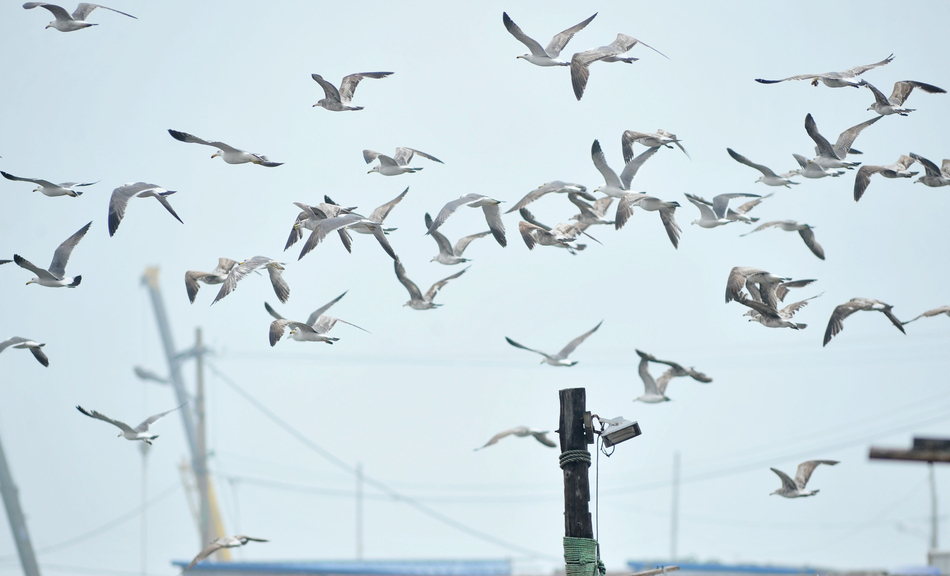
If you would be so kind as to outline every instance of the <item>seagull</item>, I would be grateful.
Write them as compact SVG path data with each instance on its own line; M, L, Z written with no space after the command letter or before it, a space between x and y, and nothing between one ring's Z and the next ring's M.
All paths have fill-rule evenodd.
M621 229L633 213L633 207L637 206L647 211L658 211L669 238L674 247L677 248L681 231L674 218L675 209L681 205L676 201L666 202L654 197L640 193L627 193L622 196L618 204L615 220L615 229Z
M817 494L820 490L814 490L806 491L805 487L811 475L816 467L820 464L831 465L835 465L839 463L838 461L826 460L812 460L801 463L797 468L796 475L794 480L783 472L774 468L769 468L782 479L782 487L769 495L778 495L788 498L808 497Z
M313 107L320 106L331 111L363 110L361 106L349 106L357 86L363 78L381 79L389 76L393 72L370 72L352 74L344 77L340 85L340 90L317 74L311 74L312 79L322 87L325 93L325 98L318 101Z
M725 297L725 303L743 298L741 290L745 286L755 301L763 301L771 307L776 308L775 297L781 300L786 292L782 293L781 297L773 296L778 286L791 280L791 278L777 277L766 271L751 267L736 267L732 268L728 276ZM799 281L807 283L811 281Z
M32 9L38 7L44 8L52 13L55 19L46 26L47 29L51 27L62 32L69 32L91 27L99 24L91 23L85 21L89 14L97 8L101 8L108 10L136 19L136 17L126 13L110 8L101 5L88 3L80 3L71 15L64 9L57 5L40 2L28 2L23 5L23 9Z
M519 437L533 436L539 442L545 446L553 448L558 445L547 437L548 431L543 431L531 428L521 426L506 430L495 435L484 445L473 450L477 451L495 444L500 440L508 436L513 435Z
M681 142L676 135L661 129L657 129L656 133L642 133L630 130L623 131L622 140L622 144L625 162L629 162L634 157L633 150L633 143L639 143L649 148L664 146L671 149L673 143L691 159L690 155L681 144Z
M738 218L728 218L726 213L729 201L734 198L743 197L761 198L760 195L744 193L721 194L713 197L712 206L710 209L709 203L701 197L686 193L688 200L696 206L701 211L701 218L697 220L692 221L691 224L697 224L701 227L706 228L713 228L733 222L738 221Z
M341 322L367 332L365 329L343 320L329 316L323 315L327 310L346 295L346 292L311 313L306 322L299 322L286 319L274 310L269 304L265 302L265 309L275 320L270 324L269 335L270 344L272 348L283 336L285 329L289 326L291 330L290 334L293 339L299 341L317 341L332 344L340 338L326 336L328 332L334 327L337 322Z
M556 180L545 183L530 192L511 208L505 212L507 214L521 209L545 195L549 193L565 193L579 195L591 201L595 201L597 198L586 192L587 188L583 185Z
M619 56L631 50L638 43L639 43L665 57L662 53L648 45L632 37L622 34L618 34L615 40L609 45L577 53L572 56L570 65L572 85L577 101L581 100L588 81L590 64L597 61L610 62L619 62L632 63L638 59Z
M605 218L607 212L613 201L613 197L607 196L596 200L593 205L587 204L575 193L569 193L567 198L581 210L579 214L571 217L570 220L576 220L579 224L583 224L587 226L602 224L607 225L615 225L614 221Z
M73 250L89 229L92 222L88 223L67 239L55 250L54 255L48 270L40 268L18 255L14 254L14 262L19 266L33 272L36 276L25 284L34 284L49 287L66 287L75 288L80 284L82 276L69 277L65 276L65 269L71 254Z
M835 308L829 320L825 333L823 341L823 346L827 345L833 337L843 330L843 321L852 314L858 311L878 311L883 313L892 323L897 328L906 335L902 322L892 313L893 306L882 302L878 300L862 298L852 298L851 300Z
M598 140L594 140L592 145L591 152L592 161L605 180L605 185L594 190L594 192L600 192L612 197L619 198L629 191L633 179L641 166L658 151L660 147L652 147L627 162L619 178L615 171L608 166L603 152Z
M754 199L744 203L735 209L727 208L724 213L724 218L729 221L739 221L748 224L757 222L760 218L746 216L747 213L757 206L763 201L771 197L775 193L771 193L764 196L751 195ZM704 198L697 195L688 194L692 199L709 207L713 207L714 203L709 201Z
M834 177L838 177L844 174L844 170L836 171L826 169L819 165L816 161L808 159L805 157L794 153L793 156L802 168L791 171L787 175L797 174L807 178L817 179L829 176Z
M44 195L50 197L63 196L78 197L84 192L73 188L83 186L88 186L96 184L98 182L85 183L71 182L67 182L56 184L43 179L25 178L15 176L6 172L0 171L0 174L8 180L32 182L39 186L32 191L35 192L39 191Z
M507 30L530 50L529 54L517 56L518 59L523 59L538 66L569 66L569 63L558 59L560 53L575 34L585 27L596 17L597 13L578 24L561 32L553 37L546 48L542 48L537 41L527 36L510 18L507 13L503 13L503 22Z
M886 58L878 63L861 66L857 66L841 72L831 72L820 74L806 74L793 76L778 80L773 80L755 79L756 83L771 84L792 80L811 80L812 86L817 86L819 81L829 87L833 88L849 86L860 87L864 81L862 80L856 80L858 76L871 69L888 64L893 58L893 53Z
M815 141L817 156L814 161L820 166L827 169L842 168L851 169L861 163L844 161L848 153L856 153L850 147L858 135L867 127L881 119L881 115L877 117L854 126L841 133L834 146L819 133L815 122L810 112L805 118L805 129L809 136Z
M282 165L283 163L269 161L266 156L248 152L235 148L225 143L218 141L206 141L193 135L178 131L169 129L168 132L174 138L182 142L199 144L213 147L218 149L210 158L221 157L227 164L236 164L251 163L260 165L266 167L274 167Z
M910 156L924 166L925 170L925 176L918 178L915 182L919 182L929 187L938 187L950 185L950 159L944 159L939 170L934 162L911 152Z
M525 221L519 222L519 231L528 249L532 251L535 245L552 246L567 249L572 256L578 251L584 250L587 245L574 243L575 238L583 232L578 224L559 224L553 229L536 221L533 216L526 208L521 208L521 214Z
M10 347L17 349L29 349L38 362L45 367L49 367L49 359L41 349L46 343L39 343L28 338L16 336L0 342L0 354L7 348Z
M824 251L820 244L816 241L813 226L806 224L802 224L792 220L783 220L779 221L772 221L761 224L751 231L739 236L745 236L764 229L774 227L779 228L785 231L797 231L806 245L814 255L823 260L825 259Z
M226 258L219 258L217 267L212 272L186 271L185 276L185 283L186 289L190 302L193 304L200 288L199 282L211 285L221 284L225 281L230 271L237 265L236 261Z
M771 328L781 328L786 327L796 330L800 330L806 328L806 324L791 322L792 318L798 310L807 305L807 301L816 298L821 294L791 304L779 310L763 302L747 299L744 294L740 294L740 298L736 300L751 309L743 315L750 316L750 322L754 321Z
M789 188L800 183L789 180L789 178L796 173L792 172L788 172L781 174L777 174L772 170L766 166L754 163L744 156L739 154L730 148L726 150L732 158L738 162L742 163L759 171L763 174L756 182L761 182L770 186L784 186Z
M329 201L329 197L325 196L325 202L312 206L295 202L294 205L301 209L285 245L284 252L303 237L303 229L313 230L320 221L328 218L350 213L356 208L345 208ZM348 252L351 252L351 244L352 240L346 230L341 228L338 232L342 242ZM389 231L384 228L384 232Z
M675 377L689 377L701 383L712 383L712 378L703 373L696 370L692 367L686 368L677 363L669 361L655 359L652 361L668 365L669 367L661 376L657 381L657 386L662 386L665 391L666 384Z
M520 344L507 337L505 339L512 346L539 354L543 357L542 364L548 364L557 367L571 367L577 364L577 361L567 359L570 354L582 343L602 325L602 320L595 327L572 340L560 350L557 354L553 355L537 350L532 349Z
M373 234L386 253L395 260L399 260L386 238L384 229L381 222L377 222L355 213L348 213L338 216L317 221L310 236L301 250L298 261L312 250L331 232L335 230L341 230L345 233L346 229L351 229L358 232ZM408 190L408 188L398 198L383 207L377 208L377 211L386 206L397 203ZM349 251L348 239L344 239L344 244ZM340 238L345 238L342 233Z
M121 430L119 437L123 437L131 441L140 440L150 445L152 440L158 438L158 435L149 434L149 426L166 415L183 407L184 403L174 409L151 416L133 428L123 422L110 418L96 411L89 411L77 405L76 408L84 415L107 422L117 427Z
M363 150L363 157L367 165L378 158L379 164L373 167L368 173L369 174L376 172L386 176L392 176L407 173L414 173L423 169L411 167L407 166L416 153L420 156L444 165L442 161L426 153L407 147L397 147L393 158L371 150Z
M946 93L946 90L929 84L913 81L899 81L895 83L891 94L889 98L884 96L884 94L871 84L865 81L863 84L872 91L876 101L866 110L872 110L877 112L882 115L898 114L906 117L908 113L915 110L901 107L915 87L923 91L931 94L938 93Z
M917 320L923 317L930 317L937 316L942 314L946 315L950 318L950 306L943 306L927 311L910 320L901 323L906 325L906 324Z
M663 389L661 390L649 371L649 363L657 360L653 355L638 350L634 350L641 358L638 368L638 372L644 385L644 394L634 399L634 401L640 401L646 403L658 403L671 400L665 394L665 389L670 379L668 378L663 381Z
M472 241L484 237L492 232L486 231L466 236L459 239L453 247L449 241L442 233L435 231L429 235L436 241L440 251L439 254L432 258L430 262L434 261L446 265L452 265L470 261L470 259L461 257L464 251ZM432 220L430 215L426 212L424 221L427 229L432 226Z
M257 256L239 263L230 270L212 304L212 305L226 296L236 289L237 283L247 275L261 268L266 266L275 293L282 303L286 303L289 298L290 290L289 286L283 278L281 272L284 268L283 264L264 256Z
M869 184L871 176L875 174L879 174L887 178L910 178L918 174L918 172L912 172L907 169L915 162L914 158L905 155L901 155L896 163L886 166L879 166L863 165L857 172L854 187L854 199L856 202L860 200Z
M433 284L424 296L417 286L406 275L405 270L398 258L394 263L395 271L397 278L408 291L411 297L410 301L406 302L403 306L409 306L416 310L427 310L443 305L433 303L432 301L440 289L446 285L449 281L459 277L467 271L469 266L457 273L443 279Z
M500 201L480 194L472 193L445 204L425 234L430 234L436 230L461 206L467 206L471 208L482 208L491 233L499 244L504 248L507 244L504 226L501 218L499 206Z
M232 548L246 545L249 541L262 542L268 542L268 540L250 537L243 535L237 535L233 536L216 538L193 559L190 564L183 569L182 573L187 571L199 562L222 548Z
M396 228L383 228L382 225L392 210L408 194L409 186L395 198L373 210L369 217L355 223L338 229L339 234L347 251L351 251L351 241L347 231L351 231L362 234L376 235L378 230L382 231L383 238L385 241L385 234L396 230ZM325 203L320 206L328 205L337 211L337 216L345 214L352 214L355 208L346 208L338 205L325 195ZM380 242L384 249L390 245L386 242ZM395 258L395 254L387 250L391 257Z
M114 235L124 215L128 201L134 197L141 198L154 197L165 207L167 211L181 223L183 223L166 198L177 191L168 191L156 185L143 182L137 183L128 183L114 190L110 200L108 224L110 237Z

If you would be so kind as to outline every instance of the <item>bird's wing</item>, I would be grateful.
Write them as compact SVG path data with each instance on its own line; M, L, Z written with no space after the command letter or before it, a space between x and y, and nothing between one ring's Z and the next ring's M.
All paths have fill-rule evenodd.
M33 346L29 347L29 349L38 362L39 362L45 367L49 367L49 360L41 348Z
M365 78L380 79L392 74L392 72L370 72L368 73L358 73L345 76L341 82L339 94L343 102L350 102L360 81Z
M619 229L623 227L627 221L633 214L633 207L639 204L640 201L649 196L641 193L626 193L619 199L615 219L615 229Z
M764 175L774 177L777 175L771 169L763 165L754 163L744 156L727 147L727 151L734 160L760 171Z
M249 540L247 541L264 542L269 542L269 540L250 537L245 535L235 535L234 537L238 539Z
M450 216L460 207L481 198L483 196L473 193L461 197L446 204L441 210L433 222L429 227L427 234L431 234L431 232L438 229L446 220Z
M155 197L171 215L177 219L180 223L184 223L181 219L177 214L168 201L167 196L175 192L163 192L156 195Z
M537 200L548 193L554 192L560 188L546 184L539 187L531 191L504 213L510 213L520 209Z
M580 198L578 194L571 192L568 196L569 201L579 208L582 215L592 218L596 218L598 216L593 211L593 207L589 204ZM609 195L607 198L612 199Z
M659 394L664 395L669 383L675 376L675 368L669 368L661 374L661 376L655 380L655 381Z
M218 264L212 273L216 274L225 275L238 263L232 259L224 258L218 258Z
M900 166L903 170L907 170L915 161L914 159L906 155L901 155L895 165Z
M181 404L181 405L171 410L156 414L149 417L133 429L137 432L143 432L147 431L150 425L163 417L168 414L181 408L186 404Z
M390 244L381 225L377 224L370 224L374 236L380 245L389 256L394 260L398 260L398 258Z
M808 301L809 301L820 296L820 294L805 299L801 301L795 302L786 306L780 311L780 315L784 315L790 318L799 310L807 305Z
M740 297L735 299L740 303L754 310L765 317L775 319L781 319L776 309L763 302L759 302L754 300L750 300L740 293Z
M129 199L141 192L151 189L160 188L156 185L142 182L131 184L126 184L113 190L110 200L108 222L110 236L113 236L119 225L124 215Z
M441 232L433 231L429 234L437 243L440 253L448 255L453 255L454 253L451 243ZM424 219L427 229L431 227L432 223L432 217L426 212Z
M872 175L879 173L886 168L882 166L877 166L863 165L858 170L856 174L853 190L853 196L855 201L859 201L868 187Z
M929 84L913 81L900 81L895 83L892 93L887 102L899 106L905 102L914 88L918 88L928 93L946 93L946 90L940 88Z
M640 141L642 139L651 137L652 135L631 130L625 130L622 136L622 150L625 163L630 161L634 157L633 144Z
M511 345L518 348L533 352L537 354L541 355L548 359L554 360L556 358L544 352L534 349L525 346L521 344L514 341L508 337L505 337L506 341Z
M768 195L756 198L741 205L734 210L730 210L743 215L747 213L763 201L774 194L768 194Z
M717 220L717 217L710 207L701 199L693 195L687 193L686 196L688 200L696 206L700 210L702 220Z
M591 152L592 161L597 169L602 175L607 185L612 187L623 188L620 178L617 175L607 164L604 154L598 140L594 140L592 145Z
M379 161L381 167L398 167L401 165L394 158L383 154L377 154L377 158Z
M282 276L281 272L282 268L272 261L267 266L270 279L275 293L281 302L284 303L289 299L290 290L289 286Z
M760 195L745 193L729 193L727 194L720 194L713 197L713 210L718 218L724 218L730 200L734 198L745 197L750 197L759 198Z
M304 245L298 258L300 259L312 250L331 232L351 225L364 219L357 214L345 214L340 216L322 220L317 223Z
M491 230L482 232L462 237L457 241L452 250L455 256L460 257L471 242L479 238L481 238L491 233ZM437 232L432 235L439 234Z
M409 279L406 275L405 269L399 260L395 260L394 263L395 272L398 280L403 284L410 294L412 300L423 300L422 294L416 284Z
M404 164L407 164L412 158L415 153L422 157L438 163L444 164L445 163L433 156L416 149L405 147L397 147L396 152L394 157L398 163L401 156L405 156L405 160Z
M323 88L326 98L337 102L341 102L341 97L340 93L335 86L327 81L319 74L312 74L311 77L315 81Z
M51 12L57 21L71 21L73 19L67 11L61 7L57 5L40 2L28 2L23 5L23 9L31 9L37 7L41 7L46 9Z
M825 259L823 248L816 240L815 235L811 227L805 226L798 231L806 246L811 250L814 255L823 260Z
M810 162L806 157L797 154L792 153L793 156L799 164L802 169L806 169Z
M277 320L284 320L285 318L278 313L265 301L265 309L271 316ZM310 321L308 324L312 324Z
M425 296L424 299L430 301L434 298L438 291L443 287L451 280L457 278L466 272L469 268L466 268L461 271L443 279L435 283L430 287Z
M601 325L603 321L600 321L595 327L574 339L558 352L556 356L558 358L565 359L588 337L596 331Z
M678 245L681 229L675 221L674 213L674 209L667 210L659 210L660 214L661 220L667 232L669 238L675 249Z
M375 160L381 153L372 150L364 149L362 153L363 155L364 161L368 164Z
M841 133L838 138L834 148L834 152L839 159L844 159L849 152L852 144L856 138L864 129L878 121L884 116L878 116L852 127Z
M637 43L636 39L619 33L614 42L609 45L577 53L572 56L570 65L572 85L577 101L582 98L589 76L589 65L594 62L608 57L615 56L627 52Z
M858 310L849 303L845 303L836 307L831 316L827 325L823 340L823 346L827 345L833 337L843 330L843 321Z
M871 91L874 96L875 100L877 104L885 106L889 106L890 104L887 97L878 89L870 83L864 80L864 85ZM895 93L897 90L897 86L895 83Z
M114 420L96 411L89 411L77 405L76 408L84 415L107 422L119 428L124 432L129 433L134 433L135 431L128 425L120 421Z
M481 206L491 233L499 244L503 247L507 246L507 241L505 237L505 230L501 215L499 205L496 203Z
M894 326L898 328L901 332L906 334L905 330L903 327L903 322L898 319L892 312L892 306L886 305L885 304L885 308L880 311L891 321Z
M167 129L170 135L177 140L187 143L193 143L210 146L215 146L215 144L190 134L175 130Z
M350 322L338 318L327 316L321 316L318 320L315 326L317 332L324 334L330 331L337 322L343 323L368 333L369 331Z
M941 171L935 163L925 158L914 153L910 153L911 157L918 162L923 166L924 166L926 175L930 177L941 176Z
M902 322L905 324L915 321L923 317L931 317L943 314L950 316L950 306L943 306L927 311L910 320ZM0 343L0 351L2 351L3 343Z
M640 167L659 150L659 147L651 147L628 162L626 164L620 175L620 180L622 183L624 189L629 190L632 181Z
M851 76L858 76L871 69L888 64L893 58L893 54L888 56L888 57L881 61L873 64L858 66L848 69L842 72L842 75Z
M828 140L819 133L815 121L810 113L806 115L805 124L806 131L816 144L819 155L841 159L845 156L838 156Z
M725 302L728 303L733 300L738 300L742 298L741 291L746 282L746 278L749 274L760 271L758 269L743 267L734 267L731 270L727 279L727 283L725 295Z
M493 436L487 443L480 447L475 449L476 451L495 444L500 440L510 435L518 433L527 433L527 427L516 427L511 429L501 432Z
M816 279L804 279L802 280L788 281L777 285L775 288L775 297L780 301L784 301L785 297L791 288L801 288L810 284L816 281Z
M0 171L4 178L13 181L23 181L30 182L46 187L55 187L57 185L47 180L41 179L28 178L20 177L15 176L6 172Z
M546 230L528 222L523 221L518 224L520 234L529 250L533 250L537 242L534 236L536 234L551 234Z
M552 58L556 58L567 44L573 37L578 32L588 25L598 14L595 14L578 24L561 32L554 36L550 42L544 50L547 55Z
M393 208L404 198L410 188L408 186L401 194L389 202L378 207L370 214L369 219L370 220L377 223L383 223L386 218Z
M314 326L322 315L332 307L336 303L346 295L348 291L346 291L326 304L311 313L306 322L309 325ZM275 318L280 318L279 316L275 316Z
M950 178L950 159L944 159L942 162L940 175L946 178Z
M17 254L14 254L14 261L17 265L30 271L37 275L38 278L46 280L61 280L61 277L56 277L47 270L43 270Z
M54 255L49 268L49 272L53 275L61 279L65 276L65 269L72 251L90 228L92 222L89 222L66 240L55 250Z
M832 465L836 465L839 461L823 460L812 460L801 463L798 467L795 478L795 483L799 489L804 489L814 470L819 464Z
M547 55L543 47L535 40L526 35L510 18L507 14L503 12L503 22L506 28L515 38L526 46L533 55L542 57Z
M72 19L79 21L85 21L89 14L97 8L100 8L108 10L136 19L136 17L126 13L102 5L87 3L80 3L72 14Z
M250 273L260 268L272 260L262 256L256 256L236 266L229 272L212 304L225 297L236 288L237 283Z
M796 491L799 489L795 482L786 474L779 470L774 468L770 468L775 474L779 476L781 480L783 485L783 489L792 491Z
M525 208L521 208L519 212L523 219L528 223L547 232L551 232L551 227L548 226L536 220L532 213Z
M649 363L650 361L647 356L641 356L641 360L638 367L638 372L644 384L646 394L659 395L660 393L657 384L652 376L649 372Z
M186 572L202 560L208 557L218 550L224 547L223 543L217 539L210 544L195 556L191 563L183 569L182 573Z
M558 446L556 443L547 437L548 432L546 431L531 430L529 432L537 441L546 446L554 448Z
M4 341L0 342L0 352L13 345L21 343L30 341L30 339L22 337L12 337Z
M303 332L312 333L316 333L317 331L314 327L304 323L285 319L279 319L272 322L269 327L269 341L272 348L282 337L287 326L295 330L299 330Z

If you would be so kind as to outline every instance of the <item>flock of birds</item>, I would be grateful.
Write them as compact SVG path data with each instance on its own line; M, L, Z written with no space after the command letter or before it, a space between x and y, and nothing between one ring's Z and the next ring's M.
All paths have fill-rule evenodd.
M623 167L619 174L609 165L599 141L593 140L590 159L605 181L590 192L585 185L557 180L546 182L517 201L505 214L517 211L522 218L517 228L528 249L538 246L560 248L574 255L588 248L582 237L600 243L588 231L599 224L619 230L632 219L635 208L657 213L673 247L678 248L682 232L674 217L680 203L637 192L632 187L637 172L662 148L677 148L690 157L677 135L661 129L653 133L625 130L621 136ZM930 187L950 186L950 160L944 159L941 167L917 154L908 153L889 166L868 166L846 158L862 153L852 147L859 134L888 115L906 116L914 110L903 106L914 89L930 94L946 93L940 87L917 81L897 81L889 97L861 77L867 71L890 64L893 55L879 62L838 72L798 75L778 80L755 79L762 84L808 79L814 86L867 88L875 99L868 109L879 115L842 132L833 144L821 134L811 113L805 116L804 129L815 143L815 157L793 154L800 167L780 174L727 147L730 158L762 173L757 182L776 188L801 184L792 178L838 177L857 167L853 195L858 202L875 174L888 178L911 178L919 174L909 169L918 162L926 173L915 181ZM424 294L410 278L388 237L396 229L385 227L386 218L409 191L408 186L400 195L365 216L326 197L316 205L294 203L299 208L284 250L303 240L299 261L335 232L348 252L352 249L353 233L373 236L393 262L395 275L411 297L404 305L416 310L430 310L442 305L433 301L446 284L463 276L467 267L432 284ZM463 254L472 241L491 235L502 248L508 244L499 199L472 192L446 203L434 217L424 214L425 233L435 240L439 252L430 260L449 267L469 261ZM784 306L788 291L809 286L816 279L792 279L753 267L735 266L728 274L724 299L747 308L744 315L766 327L802 330L807 325L793 321L794 314L821 293ZM633 63L638 58L623 56L638 44L663 53L623 33L608 45L573 54L569 61L558 59L570 40L598 15L594 15L554 36L546 47L526 34L505 12L501 19L508 32L530 51L517 57L540 67L569 66L573 92L580 101L588 85L591 65L597 62ZM772 228L798 233L809 251L824 261L825 253L809 224L788 220L762 221L748 214L773 194L732 193L716 195L711 201L690 193L684 196L700 213L691 223L705 229L737 223L758 225L742 236ZM188 270L184 276L187 298L194 304L202 284L221 286L211 305L227 297L245 277L265 271L281 304L289 300L290 287L281 274L287 264L265 255L239 261L222 257L211 272ZM337 323L365 329L325 313L347 293L342 294L311 313L305 321L287 319L266 302L265 309L273 318L267 333L271 347L288 331L293 340L331 344L340 339L329 335ZM644 393L635 400L647 403L665 403L667 386L674 378L687 377L704 384L713 379L696 370L636 349ZM26 284L77 288L83 277L65 274L70 256L92 225L90 221L58 246L46 270L16 253L10 261L36 275ZM175 192L150 183L137 182L115 187L108 205L108 235L116 234L132 198L154 198L178 221L184 223L168 200ZM834 308L824 333L823 346L842 330L844 319L859 311L880 311L903 334L905 325L921 318L950 314L950 306L939 307L902 322L889 304L869 298L855 298ZM351 102L362 79L385 79L393 72L366 72L344 76L338 88L318 74L311 75L326 95L313 106L336 112L363 110ZM362 153L371 173L395 177L424 169L410 165L416 157L443 165L435 155L401 146L391 156L367 149ZM47 27L66 33L95 26L86 20L98 7L135 19L132 15L97 4L81 3L72 14L54 4L27 1L23 9L44 8L55 16ZM224 143L171 129L167 131L176 141L210 147L227 164L255 164L273 169L283 164ZM526 206L552 194L565 195L578 212L552 227L537 221ZM461 208L482 209L488 229L461 237L454 245L439 229ZM772 467L783 483L774 493L787 498L811 496L819 491L804 488L818 464L835 465L837 461L811 460L800 464L794 479ZM157 437L148 430L151 424L180 407L151 416L135 427L77 405L80 413L118 427L122 438L149 443ZM78 198L91 183L52 181L0 172L7 180L33 183L44 196ZM506 337L511 346L541 355L541 362L558 368L575 366L569 355L601 326L601 322L553 354L530 348ZM41 342L19 336L0 342L0 353L8 348L29 350L44 367L50 365ZM544 446L557 447L542 430L518 426L495 435L478 451L508 436L533 437ZM240 535L218 539L202 550L185 570L220 548L267 541ZM667 367L656 380L650 373L651 363ZM732 200L743 199L741 206L730 207ZM615 199L618 205L612 215L608 213Z

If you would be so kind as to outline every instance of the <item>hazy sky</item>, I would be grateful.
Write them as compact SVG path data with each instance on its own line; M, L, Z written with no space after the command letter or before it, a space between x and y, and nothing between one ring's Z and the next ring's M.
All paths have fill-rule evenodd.
M563 503L557 453L528 439L507 439L488 450L472 452L498 431L521 424L551 430L557 427L559 389L584 385L592 412L638 420L644 433L600 461L599 537L607 567L621 570L628 559L669 557L672 454L682 453L679 555L708 560L887 568L925 562L930 504L926 465L868 462L869 445L909 446L913 434L950 436L950 394L945 390L950 329L947 317L920 320L901 335L879 314L857 313L825 349L820 340L833 307L855 296L882 299L903 319L947 303L950 190L875 177L860 204L852 200L853 173L780 190L755 183L758 173L729 159L726 146L782 172L813 149L802 122L810 112L827 138L874 116L870 91L790 82L766 87L752 80L843 69L896 55L892 63L863 76L888 94L895 80L920 80L950 89L946 3L884 2L576 3L358 3L110 0L109 6L138 16L137 21L100 9L89 18L100 26L68 34L44 28L51 14L7 1L0 9L4 70L0 169L17 175L98 183L79 198L46 198L28 184L0 180L0 255L46 265L57 245L91 219L94 226L72 255L67 272L84 276L77 290L24 286L31 274L11 264L0 268L0 338L19 334L47 343L48 370L18 349L0 354L0 432L36 549L59 544L134 510L143 503L140 447L74 410L77 404L132 423L176 405L170 389L136 380L133 365L166 372L152 309L139 277L147 266L161 267L161 286L178 348L191 346L198 325L215 353L207 372L210 461L227 531L271 540L235 552L246 560L342 559L355 557L354 479L277 426L226 384L223 373L319 447L459 524L539 553L533 558L463 533L367 486L364 549L366 558L516 558L518 571L547 572L560 564ZM621 232L599 226L584 253L524 246L509 215L507 249L487 238L471 245L472 268L438 294L439 310L412 311L388 256L367 236L357 236L350 255L331 237L298 263L296 250L280 252L298 211L291 202L318 203L324 194L366 213L411 187L389 218L391 244L421 289L461 269L428 262L438 248L424 233L423 215L466 193L483 193L512 204L543 182L559 179L597 187L604 182L590 160L591 142L599 138L611 167L622 169L621 133L659 128L678 133L692 157L663 148L638 173L633 188L680 204L681 244L673 250L655 213L637 212ZM200 547L178 471L188 452L178 416L161 421L147 463L147 494L165 497L147 510L149 574L173 574L172 559L190 559ZM913 92L910 117L885 117L857 138L866 164L887 164L912 151L938 162L949 156L950 96ZM567 69L536 67L515 57L526 50L502 26L503 11L540 42L598 11L598 17L570 42L564 54L610 43L619 32L641 39L670 57L636 46L634 64L594 64L584 100L575 101ZM735 265L759 267L787 277L819 279L792 297L820 296L798 314L806 331L776 330L748 323L742 306L722 303L726 274ZM812 224L828 260L815 259L796 234L770 230L739 239L746 226L699 229L684 192L710 197L725 192L776 193L753 213L764 220L793 219ZM138 573L141 565L140 516L96 537L38 555L44 572ZM190 305L181 279L186 270L211 270L220 256L240 260L260 254L285 260L291 299L281 306L265 277L249 277L232 296L210 307L217 287L205 287ZM331 313L372 332L336 326L336 345L283 341L270 348L264 300L297 320L348 289ZM715 378L710 386L677 379L662 406L630 402L642 393L634 347L692 366ZM133 200L115 237L107 236L107 201L115 186L142 180L179 192L170 198L184 226L152 200ZM348 73L381 70L394 75L361 83L354 102L366 110L341 114L311 107L323 95L311 72L336 83ZM361 149L389 152L406 145L438 156L444 165L416 159L423 172L391 178L366 173ZM175 142L167 128L227 142L287 164L273 169L210 160L212 149ZM797 501L768 496L781 485L769 466L792 472L801 460L840 459L840 466L817 469L810 484L820 495ZM553 352L603 319L603 327L574 353L574 368L552 368L503 338ZM441 228L452 240L486 228L480 210L461 209ZM565 198L551 194L530 207L540 220L553 225L577 213ZM20 571L8 524L0 524L0 570ZM941 512L949 509L948 473L937 471Z

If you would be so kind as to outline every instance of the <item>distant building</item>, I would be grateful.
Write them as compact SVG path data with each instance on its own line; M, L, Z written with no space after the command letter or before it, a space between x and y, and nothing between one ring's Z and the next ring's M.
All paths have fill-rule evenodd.
M350 576L511 576L511 562L506 560L389 560L342 561L301 561L295 562L279 561L239 562L201 562L189 570L189 574L209 576ZM181 569L189 564L189 560L171 562Z
M685 562L653 561L628 561L628 566L634 573L673 564L679 566L679 571L671 572L671 576L708 576L713 573L719 576L728 576L732 575L743 576L757 575L770 576L782 575L787 576L811 576L819 574L827 574L832 571L808 567L795 567L768 565L744 564L698 563Z

